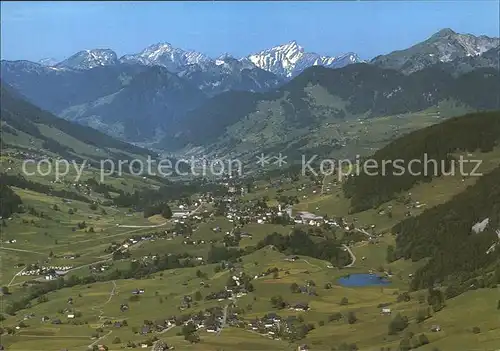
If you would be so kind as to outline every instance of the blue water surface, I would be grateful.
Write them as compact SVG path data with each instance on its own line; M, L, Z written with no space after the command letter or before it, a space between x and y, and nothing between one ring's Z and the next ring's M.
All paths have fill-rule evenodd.
M383 277L378 276L374 274L352 274L338 279L338 283L343 286L348 287L359 287L374 286L378 286L390 284L389 280Z

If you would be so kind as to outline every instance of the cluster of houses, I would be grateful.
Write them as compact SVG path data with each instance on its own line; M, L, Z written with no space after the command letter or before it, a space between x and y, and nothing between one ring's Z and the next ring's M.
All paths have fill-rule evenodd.
M52 280L57 278L62 275L66 274L67 271L73 268L73 266L69 265L67 266L44 266L40 267L36 266L30 266L25 270L20 273L21 276L45 276L45 280Z
M297 224L304 224L312 226L320 226L324 224L328 224L337 226L337 223L334 221L330 221L327 219L325 219L321 216L319 216L309 212L298 212L296 216L294 218L294 222Z
M36 162L46 159L51 157L49 155L37 153L34 149L33 152L29 151L11 150L8 151L5 151L3 154L4 157L8 157L20 159L24 161L29 160L33 160ZM14 161L11 159L9 159L8 163L13 165Z
M18 241L15 239L9 239L2 242L5 244L10 244L15 243ZM11 219L10 217L9 219Z
M306 325L296 316L280 317L277 313L271 312L262 317L251 320L246 323L246 329L250 330L273 339L281 340L282 339L289 339L300 340L311 330L310 326ZM305 347L300 350L305 350L308 348Z
M238 298L242 297L248 294L247 286L249 286L244 283L244 279L248 280L247 281L252 279L244 274L242 271L238 274L232 275L231 278L232 283L228 286L226 285L223 290L216 292L210 294L205 297L206 300L216 300L220 301L227 300L234 300Z
M98 263L89 267L89 270L93 273L100 273L109 270L112 266L112 264L108 263Z
M107 253L112 253L116 252L125 253L129 250L131 246L138 244L142 242L153 242L159 239L166 239L166 232L164 233L158 233L148 234L140 236L134 236L127 239L120 243L113 243L104 251Z
M153 321L147 321L138 329L137 334L146 335L152 333L160 333L176 326L181 326L191 324L193 324L196 330L204 330L209 333L215 333L220 330L224 323L230 326L243 326L242 321L238 318L238 313L232 312L225 314L223 308L217 306L196 313L179 316L174 316L164 319L160 319Z
M180 204L175 208L172 209L172 219L173 217L175 223L179 223L179 219L186 219L191 216L196 219L200 220L203 218L200 216L196 215L192 216L194 210L198 208L203 203L203 199L200 198L199 200L190 205L186 204Z

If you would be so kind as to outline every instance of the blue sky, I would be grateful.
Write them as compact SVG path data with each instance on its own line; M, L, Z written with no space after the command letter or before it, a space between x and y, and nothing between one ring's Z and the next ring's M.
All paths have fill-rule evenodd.
M36 61L42 58L51 57L61 60L80 50L96 48L112 48L120 56L126 53L135 53L147 46L159 42L168 42L175 46L187 49L194 49L214 57L226 52L239 57L295 39L307 50L330 55L336 55L351 51L366 59L395 50L405 48L425 39L440 29L448 27L458 32L499 36L499 1L464 0L460 1L374 1L319 2L102 2L1 2L1 55L3 59L27 59Z

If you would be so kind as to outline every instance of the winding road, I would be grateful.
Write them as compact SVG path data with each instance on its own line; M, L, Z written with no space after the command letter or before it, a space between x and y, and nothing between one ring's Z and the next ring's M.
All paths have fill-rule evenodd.
M116 227L123 228L156 228L164 226L168 223L166 220L165 222L160 224L154 225L120 225L120 224Z
M101 305L99 306L93 306L90 310L95 310L99 309L99 313L98 320L100 322L102 318L106 318L103 315L103 307L110 302L115 294L117 287L116 283L114 280L110 282L114 285L113 286L109 295L108 300ZM100 341L107 337L108 336L112 333L111 329L108 333L102 336L97 339L92 343L88 345L88 348L91 348ZM100 327L104 327L104 323L103 322Z
M23 267L20 271L15 274L11 280L7 285L7 287L10 287L14 281L16 277L20 275L26 268L26 267L27 266Z
M359 232L365 235L370 239L372 239L372 235L365 230L363 229L355 228L355 231Z
M344 267L344 268L348 268L353 267L356 261L356 257L352 251L347 245L343 244L342 243L343 248L347 250L351 256L352 260L352 262Z
M47 256L49 254L35 251L25 250L21 249L9 248L2 246L0 249L5 250L16 251L21 252L32 253L36 254L43 255Z

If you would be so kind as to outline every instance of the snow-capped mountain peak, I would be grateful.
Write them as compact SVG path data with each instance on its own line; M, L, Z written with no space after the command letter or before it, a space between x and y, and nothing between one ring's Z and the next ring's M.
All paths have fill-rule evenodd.
M44 66L51 67L56 65L59 61L53 58L44 58L40 60L39 59L38 63Z
M73 55L67 59L61 62L55 66L60 67L75 69L89 69L100 66L114 65L114 64L118 63L117 55L113 50L107 49L94 49L90 50L84 50L77 53Z
M297 75L310 66L319 65L332 68L339 68L351 63L364 62L355 54L351 53L342 55L338 57L326 56L322 56L312 52L308 52L294 40L285 44L279 45L274 47L249 56L248 58L253 64L262 69L266 70L283 77L292 78Z
M138 63L148 65L156 65L165 67L172 72L178 72L184 69L188 65L205 63L212 60L204 54L194 51L189 51L174 47L169 43L158 43L148 47L139 53L130 55L125 55L119 60L124 63Z
M300 52L304 52L304 48L297 43L297 41L293 40L289 42L270 49L271 50L280 50L285 53L286 53L287 56L292 56L297 53Z

